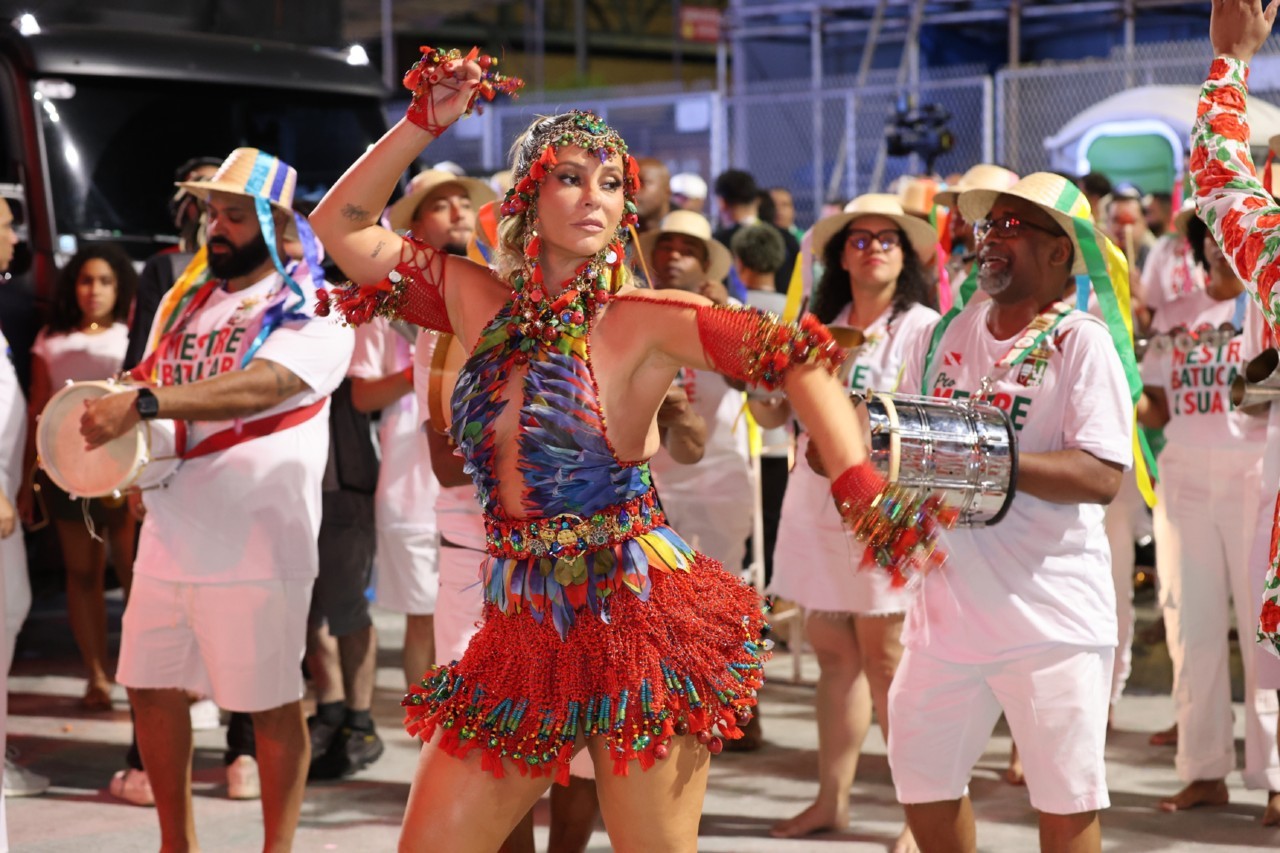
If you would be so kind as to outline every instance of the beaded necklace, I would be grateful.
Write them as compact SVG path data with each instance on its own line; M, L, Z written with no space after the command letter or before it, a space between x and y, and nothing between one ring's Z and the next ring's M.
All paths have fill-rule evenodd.
M512 278L514 311L508 327L522 337L567 351L573 339L584 337L588 325L598 309L607 303L620 284L619 270L623 262L628 228L639 221L634 199L639 187L639 169L621 137L599 117L587 111L573 111L541 132L545 137L536 157L531 157L501 206L501 216L523 218L523 266ZM570 146L579 147L605 161L616 155L623 161L625 202L622 219L611 243L581 265L554 300L547 293L541 263L542 241L537 231L537 200L543 180L558 163L557 150Z

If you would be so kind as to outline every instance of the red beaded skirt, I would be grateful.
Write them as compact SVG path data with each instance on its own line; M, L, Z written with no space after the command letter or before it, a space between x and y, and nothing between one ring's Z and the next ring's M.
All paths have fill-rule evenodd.
M771 643L761 638L766 626L760 595L711 558L698 554L687 572L654 571L647 601L628 593L613 595L607 623L581 607L563 640L549 617L537 622L526 607L505 613L492 603L486 604L484 622L460 661L434 668L404 697L407 730L426 741L440 729L439 747L458 758L481 749L482 767L500 778L508 761L523 774L548 775L567 785L570 760L579 737L603 737L614 760L614 772L625 776L632 760L645 769L666 757L672 736L692 735L713 753L720 752L722 737L741 738L740 727L750 719Z

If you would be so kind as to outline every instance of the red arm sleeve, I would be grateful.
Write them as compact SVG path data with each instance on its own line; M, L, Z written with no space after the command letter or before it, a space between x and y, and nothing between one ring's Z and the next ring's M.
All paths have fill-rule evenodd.
M384 280L372 285L345 284L328 291L318 291L317 315L325 316L336 309L349 325L358 325L369 322L375 316L404 320L434 331L452 333L444 296L445 275L447 255L407 235L402 242L400 261Z
M698 333L706 357L716 371L732 379L737 379L772 390L780 387L787 371L796 365L815 363L834 373L846 355L823 324L810 314L793 324L784 323L776 316L758 309L705 305L696 308Z

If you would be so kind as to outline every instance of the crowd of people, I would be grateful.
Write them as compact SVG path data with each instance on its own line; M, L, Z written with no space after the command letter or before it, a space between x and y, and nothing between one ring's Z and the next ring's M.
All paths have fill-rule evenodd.
M191 798L192 731L227 713L228 796L261 800L266 850L291 849L308 780L349 777L377 762L385 746L372 718L378 643L370 602L405 616L403 666L409 731L425 743L405 813L403 849L533 849L531 805L551 786L551 850L583 850L600 815L617 849L693 850L710 755L763 743L758 691L771 644L761 592L797 608L817 663L818 770L813 804L769 830L782 839L846 828L860 752L873 719L883 731L904 820L894 851L975 849L968 779L1002 713L1016 742L1007 778L1028 788L1044 850L1098 850L1108 795L1104 751L1112 714L1129 678L1136 540L1154 535L1161 612L1173 669L1173 726L1151 742L1173 744L1180 787L1157 804L1170 811L1224 803L1235 764L1228 659L1232 617L1244 642L1245 786L1266 792L1261 822L1280 825L1280 663L1272 653L1280 623L1270 508L1280 479L1280 420L1233 404L1231 382L1274 345L1272 198L1254 178L1243 125L1245 67L1274 19L1247 0L1224 0L1215 11L1215 60L1194 134L1189 198L1110 183L1104 175L1018 174L991 162L835 204L803 230L791 194L732 168L711 182L634 153L598 116L580 110L539 119L515 142L511 172L483 181L446 164L417 173L393 202L401 177L496 78L472 56L428 55L408 114L314 205L295 198L296 172L276 156L250 147L181 164L170 206L180 242L137 271L114 245L85 245L60 271L24 395L7 360L0 360L0 556L4 562L4 671L30 601L20 526L51 522L66 571L68 618L85 667L84 711L110 711L112 679L127 687L136 741L107 787L121 801L156 808L163 850L197 846ZM1016 494L1000 525L944 530L929 502L899 514L846 397L876 391L919 395L959 407L974 399L1003 410L1017 438ZM78 428L93 448L151 422L179 421L176 470L160 488L81 500L36 465L38 416L63 384L114 378L121 389L87 403ZM109 661L103 587L109 563L127 597L119 663ZM6 795L40 794L50 781L6 759ZM0 199L0 273L13 257L12 213ZM859 332L847 354L826 328Z

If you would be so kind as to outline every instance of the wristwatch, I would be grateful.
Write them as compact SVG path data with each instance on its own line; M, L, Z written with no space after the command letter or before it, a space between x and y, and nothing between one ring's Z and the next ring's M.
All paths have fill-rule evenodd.
M159 403L153 392L148 388L142 387L137 389L135 402L134 406L139 416L142 420L148 420L156 418L159 412Z

